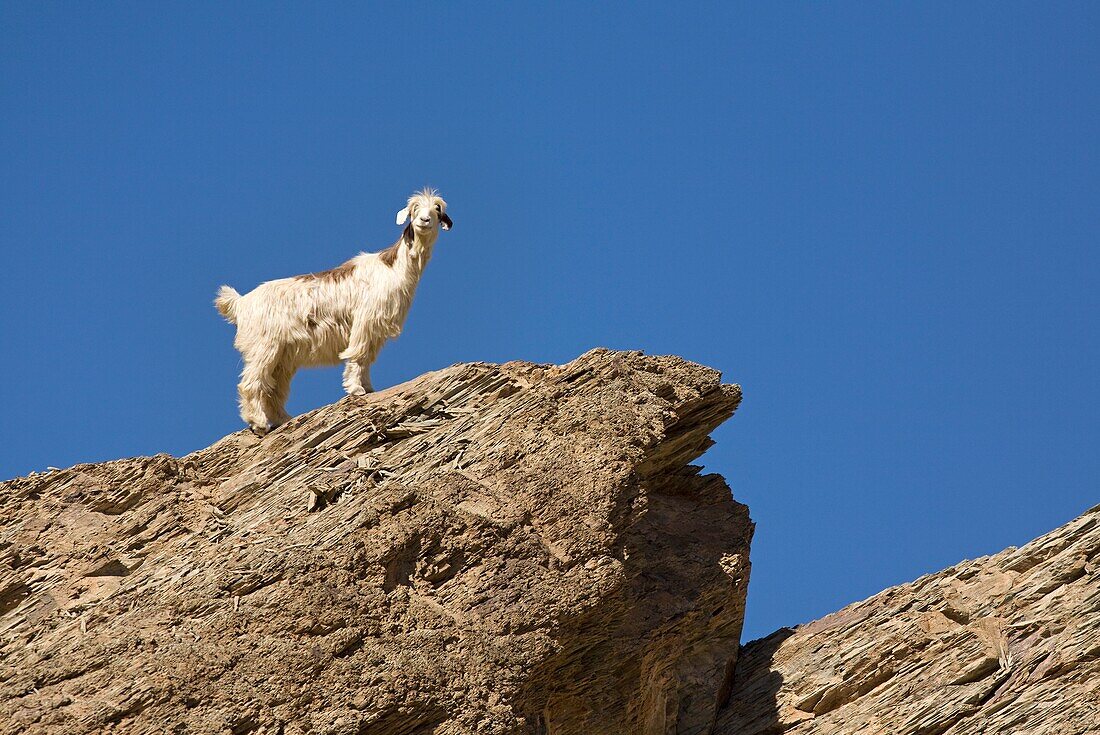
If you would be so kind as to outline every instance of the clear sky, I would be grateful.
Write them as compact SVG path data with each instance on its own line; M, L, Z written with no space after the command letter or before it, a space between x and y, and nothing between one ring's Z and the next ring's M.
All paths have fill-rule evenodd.
M442 235L401 339L384 348L373 374L379 388L464 360L565 362L595 346L673 353L719 368L747 397L703 461L726 477L757 522L746 639L805 620L954 562L1026 542L1100 501L1100 343L1096 322L1100 303L1100 7L1093 3L635 3L394 3L362 7L321 3L8 3L0 4L0 346L0 477L129 455L189 452L241 428L234 401L239 359L210 299L221 282L247 291L263 280L323 269L395 240L394 213L412 189L433 184L447 197L456 228ZM289 407L296 414L341 397L336 368L298 374Z

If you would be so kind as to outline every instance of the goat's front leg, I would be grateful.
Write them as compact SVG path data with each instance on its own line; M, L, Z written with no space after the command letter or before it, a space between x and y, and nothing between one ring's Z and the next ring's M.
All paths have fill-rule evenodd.
M370 367L376 358L382 343L371 338L368 320L357 318L353 322L348 347L338 356L347 362L343 375L343 386L348 395L364 395L369 392L373 392L369 373Z
M343 375L343 387L348 395L358 395L360 396L373 391L369 375L369 369L370 363L365 361L361 362L356 360L347 360Z

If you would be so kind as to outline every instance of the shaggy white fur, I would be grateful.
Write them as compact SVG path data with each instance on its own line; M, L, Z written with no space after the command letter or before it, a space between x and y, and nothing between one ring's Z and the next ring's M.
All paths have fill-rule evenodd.
M265 282L243 296L229 286L221 286L214 303L218 311L238 328L234 344L245 362L238 389L242 419L259 434L290 420L284 408L293 376L300 367L332 365L347 361L342 382L347 394L362 395L373 390L368 371L384 343L400 334L418 284L441 228L450 229L452 222L446 212L447 203L432 190L426 189L411 196L406 206L397 213L397 225L409 221L397 243L379 253L361 253L333 270Z

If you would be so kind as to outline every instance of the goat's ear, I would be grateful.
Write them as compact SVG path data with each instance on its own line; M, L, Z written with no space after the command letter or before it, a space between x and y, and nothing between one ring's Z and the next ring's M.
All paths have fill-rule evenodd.
M409 214L409 209L410 208L406 207L397 212L396 217L396 225L403 225L408 220Z
M440 218L441 226L443 230L450 230L453 225L451 218L445 213L441 213Z

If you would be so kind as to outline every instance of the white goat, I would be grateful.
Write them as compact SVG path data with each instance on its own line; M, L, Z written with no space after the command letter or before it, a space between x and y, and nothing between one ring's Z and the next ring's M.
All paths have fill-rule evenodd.
M265 282L243 296L229 286L221 286L214 303L218 311L238 328L234 344L245 362L238 389L242 419L256 432L261 434L290 420L285 407L292 378L299 367L334 365L346 360L342 384L349 395L362 395L373 390L368 371L384 343L400 334L421 275L431 255L441 225L445 230L452 226L445 201L429 188L410 196L405 207L397 213L397 225L407 224L400 238L389 248L377 253L362 253L332 270Z

